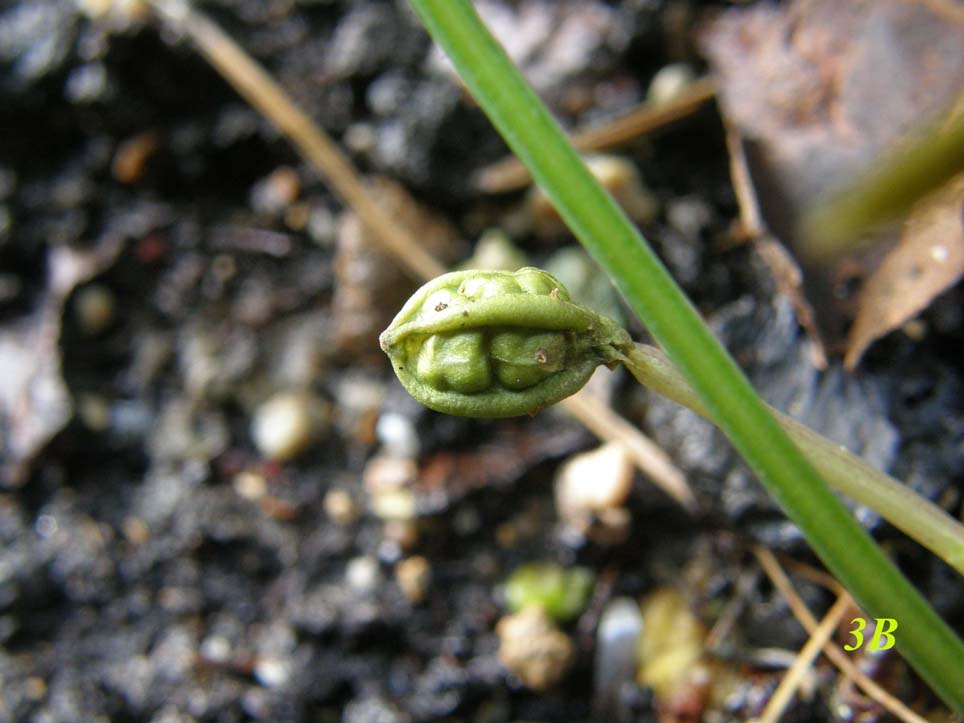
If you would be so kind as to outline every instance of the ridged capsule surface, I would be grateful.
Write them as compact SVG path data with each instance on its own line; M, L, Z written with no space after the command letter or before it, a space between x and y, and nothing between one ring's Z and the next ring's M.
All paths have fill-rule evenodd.
M514 273L498 271L463 271L442 275L415 292L380 338L381 347L390 357L399 380L417 400L437 411L471 417L502 417L531 414L579 390L599 364L614 362L619 346L630 343L627 334L613 322L573 303L563 285L549 273L529 266Z

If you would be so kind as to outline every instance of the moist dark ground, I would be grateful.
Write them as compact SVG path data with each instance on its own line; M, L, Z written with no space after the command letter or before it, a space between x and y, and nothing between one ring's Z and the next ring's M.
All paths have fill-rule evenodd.
M629 502L633 528L627 542L610 547L562 534L552 500L552 478L560 460L595 443L589 433L558 412L510 421L467 421L429 413L407 397L374 347L366 354L336 335L332 299L351 279L334 267L341 205L268 123L247 107L192 49L149 22L113 32L84 18L69 0L8 0L0 9L0 321L5 332L35 322L48 293L55 251L88 252L120 239L121 251L91 280L114 297L113 319L101 330L80 319L76 290L65 302L58 345L75 415L19 474L7 474L0 498L0 721L592 721L594 628L606 600L682 583L708 626L735 595L746 599L733 633L715 656L738 677L712 720L741 720L757 712L781 673L752 661L754 649L798 650L806 637L748 554L753 541L813 563L806 547L718 435L694 417L616 377L616 407L659 441L686 473L701 505L692 518L639 477ZM921 339L895 332L875 347L857 373L815 372L797 320L750 249L726 243L735 210L718 116L710 108L626 150L663 208L643 230L765 396L951 509L960 509L964 446L960 354L962 329L960 289L952 289L925 313ZM469 186L470 173L505 153L501 142L449 78L427 70L428 41L401 3L221 0L200 4L271 71L321 125L339 139L370 128L375 142L355 144L352 158L363 171L393 177L470 239L512 212L521 197L482 198ZM559 4L604 12L606 27L569 67L549 49L539 88L568 125L586 124L638 102L652 73L671 60L700 64L685 39L698 14L695 5L640 2ZM585 565L600 579L587 613L570 625L579 660L562 684L544 693L529 692L500 667L494 625L505 610L498 586L515 566L533 559ZM369 508L362 473L369 458L398 442L376 424L388 411L418 433L421 479L417 540L398 539ZM328 420L309 452L285 464L262 462L248 432L255 406L275 391L306 385L329 405ZM859 515L955 629L964 627L964 585L949 569L863 509ZM434 576L424 603L409 603L392 576L396 560L415 553L428 559ZM291 166L301 181L298 198L276 209L257 202L253 189L280 166ZM829 720L835 676L823 667L814 697L795 706L784 720ZM928 703L928 693L892 654L874 668L901 698ZM124 143L147 132L156 146L130 179L111 167ZM322 501L334 487L351 492L362 514L344 525L329 519ZM618 703L624 720L655 720L653 697L637 688ZM571 239L520 235L518 242L537 265ZM832 602L822 589L799 581L800 592L818 615ZM375 315L391 313L378 289L361 289L362 303ZM679 223L681 199L697 206L704 223ZM263 481L266 490L244 496L244 472ZM854 706L855 718L878 719L878 708ZM308 223L284 218L294 202Z

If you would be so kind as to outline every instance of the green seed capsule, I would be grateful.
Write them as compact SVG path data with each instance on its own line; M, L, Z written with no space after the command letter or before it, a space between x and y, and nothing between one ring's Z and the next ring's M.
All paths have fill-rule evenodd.
M467 270L446 274L426 284L411 297L379 340L402 383L417 400L437 411L470 417L502 417L531 414L578 391L599 364L614 364L631 339L614 322L572 303L563 285L551 275L536 268L525 268L515 272Z

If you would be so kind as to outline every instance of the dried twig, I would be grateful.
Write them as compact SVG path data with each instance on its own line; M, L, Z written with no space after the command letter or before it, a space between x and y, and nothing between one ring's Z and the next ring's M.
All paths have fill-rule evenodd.
M806 297L803 287L803 273L794 257L768 230L764 221L747 161L742 138L737 128L724 119L723 123L730 162L731 180L740 210L740 220L744 231L754 241L754 248L769 269L780 291L790 299L797 317L812 343L811 349L812 361L817 369L826 369L828 365L826 346L818 328L815 311Z
M910 723L928 723L921 717L863 673L856 666L838 646L828 641L823 646L823 650L827 656L841 672L863 689L866 694L901 720ZM774 555L764 547L756 546L753 551L762 568L779 591L784 595L792 612L804 628L812 635L818 627L818 622L806 605L795 591L792 584Z
M759 577L759 571L755 569L750 569L742 572L737 579L734 593L708 633L704 643L705 648L709 651L716 651L734 628L749 599L751 590L755 585Z
M849 594L843 592L812 634L809 640L797 655L792 666L788 670L768 702L757 723L777 723L792 699L816 657L829 640L834 631L838 628L844 616L853 607L853 601Z
M640 105L630 112L599 127L576 132L569 138L576 149L582 151L602 150L625 143L696 111L703 104L714 97L716 89L713 79L705 78L693 83L673 99L657 104L649 102ZM524 188L532 181L528 171L515 157L510 157L481 169L475 179L475 185L481 191L487 193L503 193Z
M831 591L836 595L840 594L845 590L836 579L824 570L790 557L780 555L780 561L784 568L788 569L791 573Z

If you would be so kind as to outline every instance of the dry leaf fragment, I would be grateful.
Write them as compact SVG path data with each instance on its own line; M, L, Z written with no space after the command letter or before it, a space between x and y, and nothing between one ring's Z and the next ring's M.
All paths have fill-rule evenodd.
M900 325L925 308L935 297L955 283L964 273L964 220L961 215L964 204L964 174L958 176L941 190L919 202L914 208L905 226L899 245L889 252L876 271L866 282L859 297L857 316L850 333L845 361L846 368L852 369L858 364L862 355L872 342Z
M812 362L817 369L826 369L828 362L826 346L817 324L815 312L803 289L803 273L799 264L786 247L768 232L762 218L755 188L752 182L744 148L744 143L735 127L724 118L723 122L730 161L730 174L740 210L740 220L744 232L752 238L755 251L768 268L779 290L790 299L798 320L805 330L811 342Z
M783 4L760 3L723 12L702 32L701 40L719 84L720 107L728 122L740 132L764 227L792 252L800 248L797 225L802 212L826 194L850 181L926 119L945 109L964 87L964 12L960 4L938 0L882 0L844 3L833 0L794 0ZM803 287L829 349L841 343L852 312L853 298L842 292L847 280L874 266L873 259L857 256L842 259L837 266L803 264Z
M49 275L47 288L36 310L23 319L0 328L0 486L16 486L25 482L30 462L69 420L73 412L72 400L62 378L59 344L63 306L73 289L110 265L122 247L122 238L112 235L91 251L77 251L67 247L55 247L49 253Z

